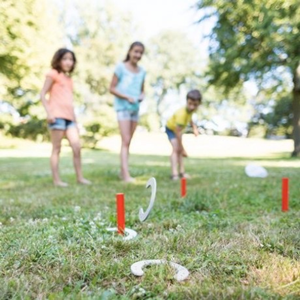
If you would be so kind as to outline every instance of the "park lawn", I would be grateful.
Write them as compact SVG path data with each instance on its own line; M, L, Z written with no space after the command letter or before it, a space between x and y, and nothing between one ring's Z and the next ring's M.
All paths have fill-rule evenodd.
M193 176L188 182L188 196L181 200L179 182L169 181L169 162L167 156L134 154L131 158L132 175L138 178L135 184L121 184L118 178L118 154L106 151L83 150L84 171L87 178L93 181L93 186L78 186L75 181L69 148L64 148L61 163L62 178L70 183L70 187L64 189L54 188L51 184L48 157L49 145L37 145L17 142L0 151L0 223L0 299L300 299L300 239L299 160L288 158L287 153L258 157L226 157L220 150L220 156L209 156L209 148L206 157L196 156L186 159L187 170ZM188 280L180 283L173 279L174 271L167 266L154 266L147 269L143 277L138 278L130 273L130 264L143 259L164 259L178 263L188 268L190 275ZM115 226L115 195L124 191L126 199L126 226L137 231L139 237L127 242L105 230L106 226ZM151 192L145 189L146 182L152 176L156 178L158 186L157 199L148 220L142 224L138 219L139 207L147 208ZM265 179L252 179L245 176L244 167L250 161L256 162L268 168L269 176ZM281 213L281 177L290 177L290 212ZM266 147L268 141L257 140L254 146L257 150ZM245 143L244 139L234 139L235 144ZM215 143L219 140L213 136L211 142ZM278 147L285 141L278 141Z

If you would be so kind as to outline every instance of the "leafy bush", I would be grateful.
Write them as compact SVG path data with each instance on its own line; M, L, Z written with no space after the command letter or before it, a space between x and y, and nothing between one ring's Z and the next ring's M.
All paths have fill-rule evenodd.
M145 114L140 117L140 120L139 125L144 127L149 131L158 131L160 127L160 123L159 116L155 113L148 113L150 114Z
M13 137L28 139L38 141L36 140L42 141L49 140L49 133L47 128L47 124L45 120L41 120L36 117L33 118L23 123L17 125L11 124L9 124L9 128L7 129L6 134L10 135Z
M92 148L92 149L96 148L98 141L102 138L109 135L117 132L117 128L115 127L106 126L102 124L95 122L84 126L85 132L82 136L83 142L83 146L87 148Z

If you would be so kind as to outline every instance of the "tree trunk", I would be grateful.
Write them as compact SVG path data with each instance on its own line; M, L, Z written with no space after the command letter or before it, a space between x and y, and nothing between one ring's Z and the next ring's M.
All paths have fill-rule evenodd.
M292 153L292 157L297 157L300 151L300 64L295 71L294 74L293 83L294 81L293 96L292 108L293 110L293 134L294 146L294 150Z

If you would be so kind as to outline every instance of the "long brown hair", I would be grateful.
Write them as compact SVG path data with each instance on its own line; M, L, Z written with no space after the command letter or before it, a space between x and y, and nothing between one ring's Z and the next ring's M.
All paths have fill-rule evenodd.
M74 70L77 62L76 57L74 52L70 50L65 48L60 48L62 49L57 50L54 55L52 59L51 64L52 68L58 71L58 72L62 72L62 70L60 64L63 57L66 53L71 53L71 54L73 58L74 63L70 71L71 74Z
M138 41L135 42L131 44L126 56L125 60L123 61L126 62L130 60L130 54L129 54L132 49L136 46L139 46L143 48L144 51L145 49L145 48L144 44Z

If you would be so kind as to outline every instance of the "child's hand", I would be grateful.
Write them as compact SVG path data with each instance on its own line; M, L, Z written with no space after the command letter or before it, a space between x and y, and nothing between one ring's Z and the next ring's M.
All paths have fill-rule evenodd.
M133 104L134 102L135 104L135 100L133 98L129 97L127 99L128 102Z
M186 152L184 148L182 151L182 156L184 157L188 157L187 153Z
M47 114L47 120L48 124L56 123L55 122L55 117L54 116L49 114L48 116Z
M198 137L199 133L198 130L194 130L194 133L195 137Z
M141 93L138 99L139 102L142 102L144 99L144 93Z

